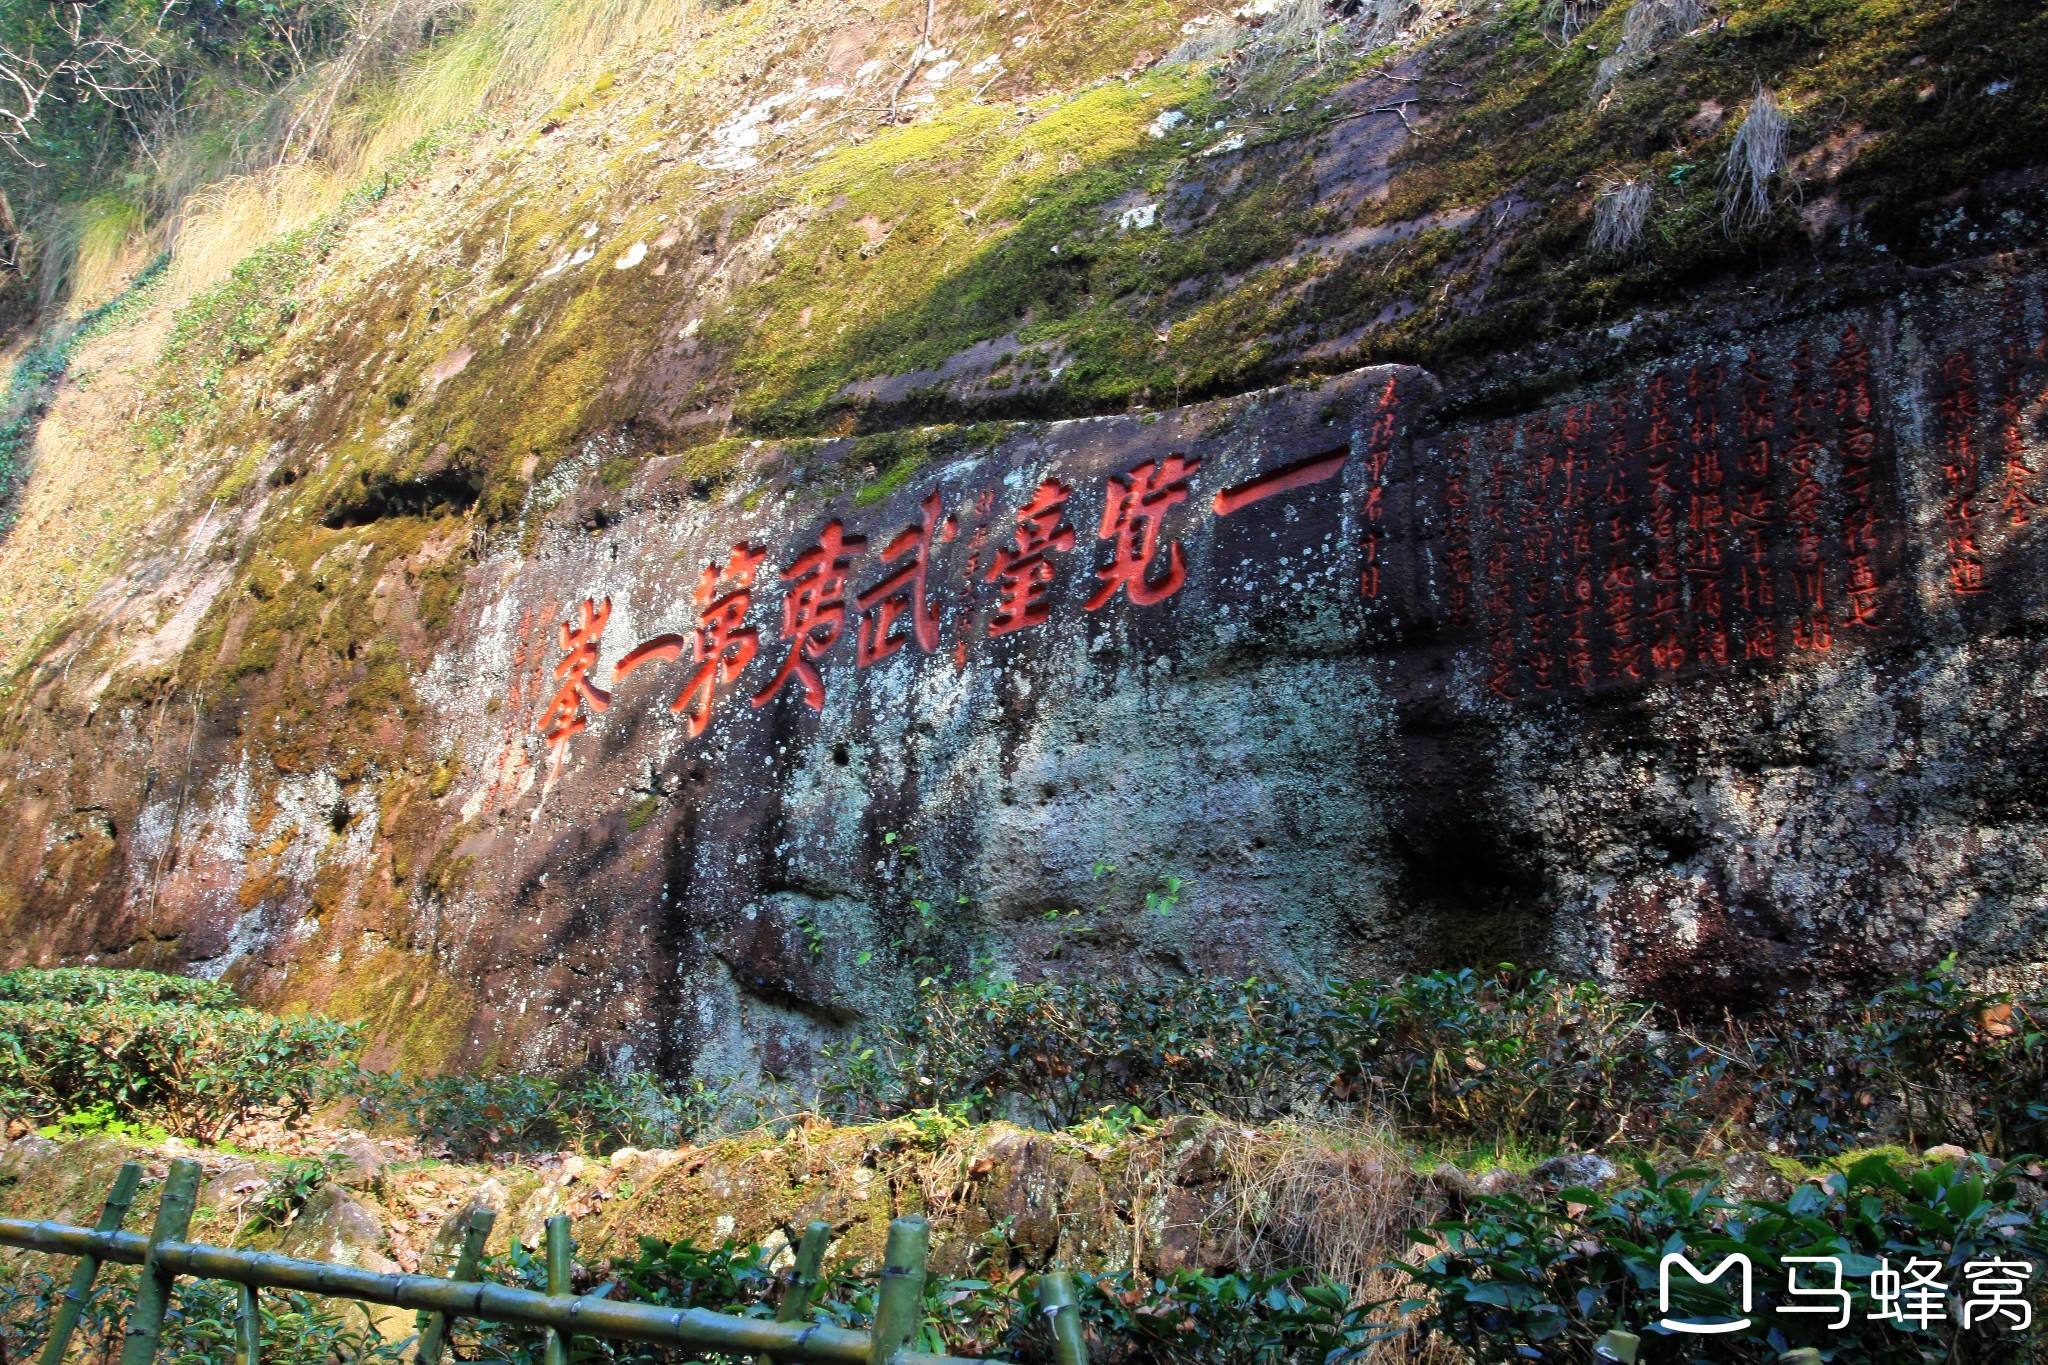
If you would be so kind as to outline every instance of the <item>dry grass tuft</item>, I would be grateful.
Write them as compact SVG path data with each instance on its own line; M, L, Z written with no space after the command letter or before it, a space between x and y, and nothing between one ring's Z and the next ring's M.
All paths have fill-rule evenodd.
M1642 241L1652 203L1652 189L1648 181L1632 178L1617 181L1603 187L1597 194L1594 202L1589 247L1593 255L1623 257L1633 253Z
M1732 143L1723 174L1726 221L1731 230L1760 223L1770 215L1772 181L1784 165L1789 122L1773 91L1759 84L1749 110Z
M1384 1128L1369 1121L1289 1123L1261 1130L1231 1129L1224 1145L1231 1178L1228 1205L1232 1226L1223 1230L1234 1259L1245 1266L1309 1266L1348 1286L1358 1301L1398 1297L1407 1288L1405 1278L1382 1267L1412 1251L1404 1232L1440 1216L1445 1202L1422 1173L1415 1171Z
M1692 31L1706 18L1705 0L1637 0L1623 16L1621 40L1615 52L1599 62L1593 92L1596 96L1607 89L1618 78L1643 62L1664 42Z

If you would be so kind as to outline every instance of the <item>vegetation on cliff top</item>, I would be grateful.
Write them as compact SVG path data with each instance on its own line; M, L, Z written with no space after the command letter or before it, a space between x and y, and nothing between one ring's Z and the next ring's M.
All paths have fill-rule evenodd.
M1888 259L1945 260L2023 241L2040 216L2025 175L2043 141L2042 18L2010 0L1960 8L1912 0L1732 0L1658 28L1659 5L1425 7L1403 21L1296 5L1252 27L1169 2L1042 16L977 4L935 10L949 57L910 59L924 8L884 5L857 36L830 7L766 0L678 19L653 6L496 4L406 30L427 44L409 66L385 49L309 88L336 120L317 208L183 303L132 408L138 460L190 460L192 513L262 511L233 553L237 575L177 659L124 670L107 696L118 703L192 694L280 774L333 770L345 785L419 781L443 757L414 743L406 708L412 668L446 629L472 556L498 535L530 551L571 473L625 491L648 456L677 453L692 497L731 485L752 453L738 433L864 434L870 498L913 469L918 422L1155 406L1380 359L1446 365L1607 324L1656 302L1782 276L1784 300ZM1724 166L1759 93L1785 112L1784 146L1762 170L1767 212L1731 216ZM387 895L409 872L449 864L447 823L393 796L410 818L382 832L392 872L347 894ZM1639 211L1627 250L1590 248L1590 206L1619 183ZM390 648L352 653L336 643L377 610L408 623ZM224 221L236 194L297 203L279 181L250 182L190 218L186 232ZM888 75L845 87L841 49L858 36ZM196 234L174 251L173 276L194 281ZM6 430L14 446L34 436L33 411ZM260 868L245 893L260 904L275 888ZM335 688L358 704L318 705Z

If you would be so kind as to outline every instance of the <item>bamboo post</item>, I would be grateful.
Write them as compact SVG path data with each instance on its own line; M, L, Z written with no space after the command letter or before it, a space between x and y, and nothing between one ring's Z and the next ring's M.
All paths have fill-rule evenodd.
M176 1278L175 1273L161 1262L159 1250L164 1243L183 1242L195 1209L202 1170L198 1162L188 1158L173 1159L165 1179L133 1305L127 1321L119 1365L152 1365L161 1337L162 1325Z
M893 1219L888 1230L875 1316L870 1328L868 1365L886 1365L900 1352L909 1348L920 1324L929 1239L929 1227L923 1218L914 1215Z
M1041 1276L1038 1285L1038 1297L1040 1309L1047 1319L1052 1332L1056 1365L1088 1365L1077 1302L1071 1276L1065 1271L1051 1271Z
M88 1255L78 1260L53 1322L50 1336L40 1358L39 1365L60 1365L88 1300L101 1262L99 1257ZM100 1232L118 1231L131 1206L142 1172L140 1164L125 1161L120 1167L96 1227Z
M830 1241L831 1225L815 1220L807 1228L795 1252L794 1263L783 1283L775 1317L777 1322L794 1323L805 1321L809 1310L810 1298L821 1278L822 1262ZM773 1365L773 1357L765 1353L757 1358L757 1365Z
M556 1215L547 1220L545 1231L545 1258L548 1294L552 1296L567 1296L571 1288L571 1273L574 1245L571 1235L571 1218L567 1215ZM561 1328L549 1327L546 1338L545 1365L569 1365L570 1336Z
M805 1320L809 1311L811 1297L821 1279L822 1265L831 1237L831 1226L823 1221L815 1221L808 1225L795 1254L795 1262L785 1284L777 1307L776 1320L782 1322L799 1322Z
M449 1279L457 1282L472 1281L477 1278L486 1243L495 1219L495 1212L487 1207L471 1211L465 1222L462 1245ZM420 1315L420 1338L416 1348L416 1365L439 1365L446 1347L451 1324L449 1316L443 1312Z
M1619 1329L1613 1329L1603 1334L1593 1345L1593 1359L1598 1362L1612 1362L1616 1365L1635 1365L1640 1347L1640 1338L1635 1334Z
M239 1308L237 1322L241 1365L261 1365L261 1321L257 1287L244 1282L238 1286L238 1300Z

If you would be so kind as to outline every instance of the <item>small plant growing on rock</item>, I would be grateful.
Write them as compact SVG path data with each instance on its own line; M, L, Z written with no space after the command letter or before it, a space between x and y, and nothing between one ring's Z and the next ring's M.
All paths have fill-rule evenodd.
M330 1180L332 1173L328 1162L311 1156L288 1159L245 1207L245 1214L251 1226L257 1229L275 1228L281 1229L296 1221L312 1195Z

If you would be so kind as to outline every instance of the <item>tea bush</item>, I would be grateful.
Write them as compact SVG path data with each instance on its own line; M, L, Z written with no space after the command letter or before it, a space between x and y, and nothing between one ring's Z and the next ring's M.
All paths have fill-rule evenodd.
M1023 984L981 978L925 990L913 1029L887 1040L903 1075L897 1107L933 1107L952 1100L1015 1097L1054 1127L1066 1127L1106 1107L1137 1102L1152 1113L1206 1110L1244 1119L1286 1111L1323 1090L1335 1039L1329 1014L1313 996L1277 983L1188 978L1148 984L1090 979ZM857 1104L863 1091L888 1093L890 1087L859 1075L836 1091Z
M1699 1057L1690 1074L1702 1108L1747 1117L1750 1128L1782 1150L1828 1155L1876 1138L1895 1138L1913 1145L1953 1142L1992 1152L2048 1151L2048 1026L2042 1002L1971 989L1958 978L1952 959L1921 977L1895 982L1861 1003L1824 1011L1785 996L1753 1018L1727 1020L1721 1029L1693 1037Z
M1388 1330L1369 1307L1353 1307L1342 1287L1308 1271L1261 1275L1180 1273L1154 1278L1126 1272L1076 1275L1076 1289L1091 1361L1104 1365L1336 1365L1356 1359ZM574 1290L640 1302L759 1318L773 1316L781 1279L772 1267L782 1247L724 1242L709 1248L643 1237L636 1255L576 1268ZM1036 1277L1010 1269L1000 1239L994 1239L985 1276L928 1281L916 1350L999 1357L1030 1365L1053 1359L1048 1325L1036 1308ZM381 1339L355 1304L265 1291L263 1297L265 1360L280 1365L382 1365L400 1360L411 1341ZM235 1357L233 1289L219 1282L183 1280L172 1303L161 1358L173 1365L228 1365ZM18 1268L0 1269L0 1359L30 1359L43 1342L63 1286L44 1273ZM118 1267L104 1271L88 1300L76 1340L84 1359L111 1359L134 1294L134 1271ZM451 1343L456 1360L542 1365L544 1335L536 1329L459 1319ZM828 1271L814 1295L812 1321L860 1330L872 1325L878 1279L841 1268ZM643 1343L578 1338L573 1357L590 1365L675 1365L720 1357ZM486 1259L483 1279L535 1290L545 1287L545 1264L533 1251L515 1242L506 1254Z
M1584 1362L1601 1334L1616 1328L1640 1336L1643 1365L1692 1360L1710 1347L1715 1361L1771 1363L1795 1347L1816 1346L1826 1358L1884 1365L2019 1360L2031 1336L2025 1329L2042 1310L2048 1229L2038 1190L2025 1194L2011 1170L1979 1160L1903 1172L1885 1155L1873 1153L1779 1201L1722 1198L1705 1170L1662 1173L1639 1162L1639 1184L1609 1194L1570 1188L1540 1202L1513 1195L1480 1198L1471 1215L1410 1236L1441 1249L1420 1266L1401 1266L1425 1294L1403 1305L1420 1334L1445 1338L1480 1362ZM1923 1314L1908 1300L1905 1322L1886 1321L1872 1296L1873 1272L1906 1270L1915 1261L1951 1290ZM1986 1282L1972 1279L1967 1267L1992 1261L2009 1265L2024 1289L2013 1310L1964 1328L1961 1298ZM1730 1254L1749 1258L1754 1296L1746 1308L1738 1298L1734 1271L1704 1285L1674 1269L1669 1314L1660 1303L1661 1262L1670 1253L1683 1254L1708 1275ZM1800 1289L1840 1285L1840 1297L1787 1294L1793 1257L1834 1257L1842 1265L1839 1282L1826 1266L1800 1266ZM1710 1337L1663 1328L1666 1320L1745 1325Z
M1391 984L1369 983L1331 987L1325 997L1337 1042L1328 1094L1338 1100L1373 1094L1410 1130L1434 1136L1467 1133L1573 1141L1595 1140L1613 1133L1661 1078L1648 1006L1620 1000L1593 983L1566 983L1547 972L1506 969L1491 975L1466 970L1416 974Z
M383 1340L358 1304L265 1289L259 1293L264 1365L399 1365L410 1342ZM181 1280L166 1315L157 1360L166 1365L230 1365L239 1360L236 1342L237 1290L223 1281ZM65 1292L68 1267L57 1281L42 1271L13 1266L0 1271L0 1360L32 1361L47 1339L52 1317ZM85 1302L72 1344L78 1360L108 1362L118 1356L135 1290L135 1271L127 1267L104 1267Z
M288 1227L295 1222L315 1193L330 1182L333 1174L332 1165L338 1158L331 1156L326 1159L310 1157L292 1157L274 1170L263 1187L243 1209L247 1224L257 1230Z
M1289 1271L1260 1276L1185 1272L1155 1278L1124 1272L1074 1276L1090 1360L1101 1365L1243 1365L1247 1363L1337 1365L1356 1358L1389 1329L1374 1318L1373 1307L1352 1307L1345 1289L1308 1271ZM643 1237L636 1256L578 1269L575 1287L580 1293L608 1286L612 1296L669 1307L700 1308L747 1317L772 1317L781 1280L772 1268L779 1248L726 1242L710 1248ZM1011 1268L1000 1238L991 1239L983 1276L928 1280L916 1349L975 1357L997 1356L1029 1365L1052 1359L1050 1332L1035 1303L1036 1278ZM854 1330L870 1327L875 1306L876 1278L828 1269L815 1294L811 1320ZM457 1357L538 1365L542 1352L541 1332L516 1327L469 1323L457 1327ZM577 1357L621 1365L677 1365L689 1356L653 1344L581 1339ZM507 1254L486 1262L485 1277L537 1290L546 1282L541 1258L516 1243Z
M363 1071L348 1076L342 1084L366 1123L408 1131L456 1156L470 1158L570 1148L602 1155L621 1146L674 1147L689 1141L732 1114L735 1103L747 1117L757 1112L720 1088L698 1081L679 1091L642 1072L618 1080L591 1074L560 1079L511 1073L423 1076Z
M203 1142L217 1142L236 1122L261 1113L295 1118L314 1104L336 1066L344 1066L360 1045L359 1029L318 1015L279 1017L240 1008L216 985L145 973L80 970L49 973L17 972L0 979L0 1109L35 1124L60 1121L67 1115L98 1115L110 1122L157 1124L179 1136Z
M0 1001L27 1004L83 1004L168 1005L210 1010L235 1010L241 1004L231 989L215 981L137 970L84 968L24 969L0 974Z
M1300 987L1265 981L939 981L926 984L911 1026L827 1051L822 1097L835 1112L859 1116L952 1105L978 1118L1002 1113L1063 1127L1104 1111L1211 1112L1242 1122L1270 1121L1301 1110L1373 1106L1415 1137L1593 1144L1616 1140L1690 1147L1720 1142L1823 1157L1877 1141L1960 1142L1979 1150L2007 1152L2048 1149L2048 1038L2041 1003L1968 988L1950 962L1858 1001L1833 1005L1787 994L1755 1015L1710 1022L1680 1020L1590 985L1514 968L1419 973L1396 980Z
M1747 1016L1691 1021L1540 970L1438 971L1381 981L1312 985L1202 978L1009 982L986 977L926 981L907 1025L822 1049L815 1093L787 1093L698 1078L679 1088L652 1076L413 1075L359 1071L350 1059L360 1040L355 1028L311 1015L279 1019L239 1008L225 987L176 977L88 969L0 974L0 1109L61 1131L159 1125L188 1138L213 1139L249 1113L298 1114L323 1097L353 1100L365 1124L408 1131L464 1159L544 1150L674 1146L813 1106L841 1120L944 1111L968 1120L1000 1116L1058 1128L1114 1116L1207 1112L1246 1123L1368 1107L1420 1140L1757 1147L1821 1158L1876 1142L1954 1142L1985 1152L2048 1151L2048 1031L2043 1002L1969 988L1950 962L1859 999L1835 1004L1787 995Z
M1666 1076L1647 1006L1620 1000L1593 984L1563 982L1547 972L1506 969L1490 974L1467 970L1420 973L1399 980L1303 988L1269 981L1196 979L1016 983L982 979L927 986L913 1028L836 1056L827 1096L850 1109L881 1095L900 1108L966 1102L974 1113L1018 1110L1059 1127L1133 1103L1153 1115L1200 1110L1251 1123L1309 1109L1374 1104L1417 1135L1542 1133L1547 1140L1592 1141L1611 1136Z

